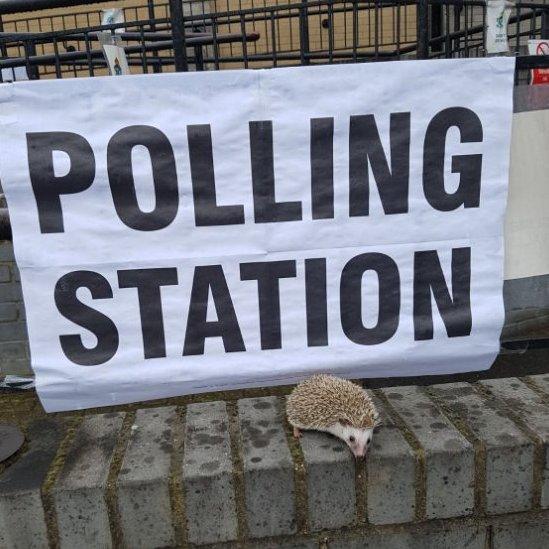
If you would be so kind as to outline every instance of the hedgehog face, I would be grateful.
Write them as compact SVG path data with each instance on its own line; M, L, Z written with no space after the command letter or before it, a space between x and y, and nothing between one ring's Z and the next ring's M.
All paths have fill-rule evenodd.
M339 422L330 428L330 432L345 442L349 447L355 458L362 458L366 457L369 448L373 437L373 428L359 428Z

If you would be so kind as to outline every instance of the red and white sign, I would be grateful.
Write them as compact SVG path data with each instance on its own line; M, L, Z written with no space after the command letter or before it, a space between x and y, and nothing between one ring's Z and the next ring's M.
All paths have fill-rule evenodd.
M542 40L528 40L528 49L530 55L549 55L549 39ZM549 84L549 68L541 68L537 69L532 69L532 77L531 84Z

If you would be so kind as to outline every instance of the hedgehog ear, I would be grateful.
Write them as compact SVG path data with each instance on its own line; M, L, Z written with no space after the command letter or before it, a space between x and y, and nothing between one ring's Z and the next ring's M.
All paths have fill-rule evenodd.
M344 426L350 426L351 424L351 423L348 419L344 418L340 418L339 421L340 424Z
M380 417L378 412L377 411L374 415L373 420L374 418L374 432L378 430L378 428L382 425L382 421Z

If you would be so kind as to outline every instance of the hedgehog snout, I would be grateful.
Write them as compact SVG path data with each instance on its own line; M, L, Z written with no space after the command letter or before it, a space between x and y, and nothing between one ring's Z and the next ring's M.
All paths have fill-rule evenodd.
M361 459L366 457L373 437L373 428L359 428L338 423L332 431L336 436L346 443L356 459Z
M356 459L360 459L365 458L367 455L371 445L373 437L373 429L368 428L358 430L358 434L355 438L355 445L351 449Z

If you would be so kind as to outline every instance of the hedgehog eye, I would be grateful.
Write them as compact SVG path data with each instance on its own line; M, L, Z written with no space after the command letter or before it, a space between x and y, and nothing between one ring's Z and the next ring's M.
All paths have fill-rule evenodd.
M354 436L350 436L349 439L349 440L351 443L355 442L355 438Z
M366 442L367 445L369 445L371 441L371 440L369 437Z

